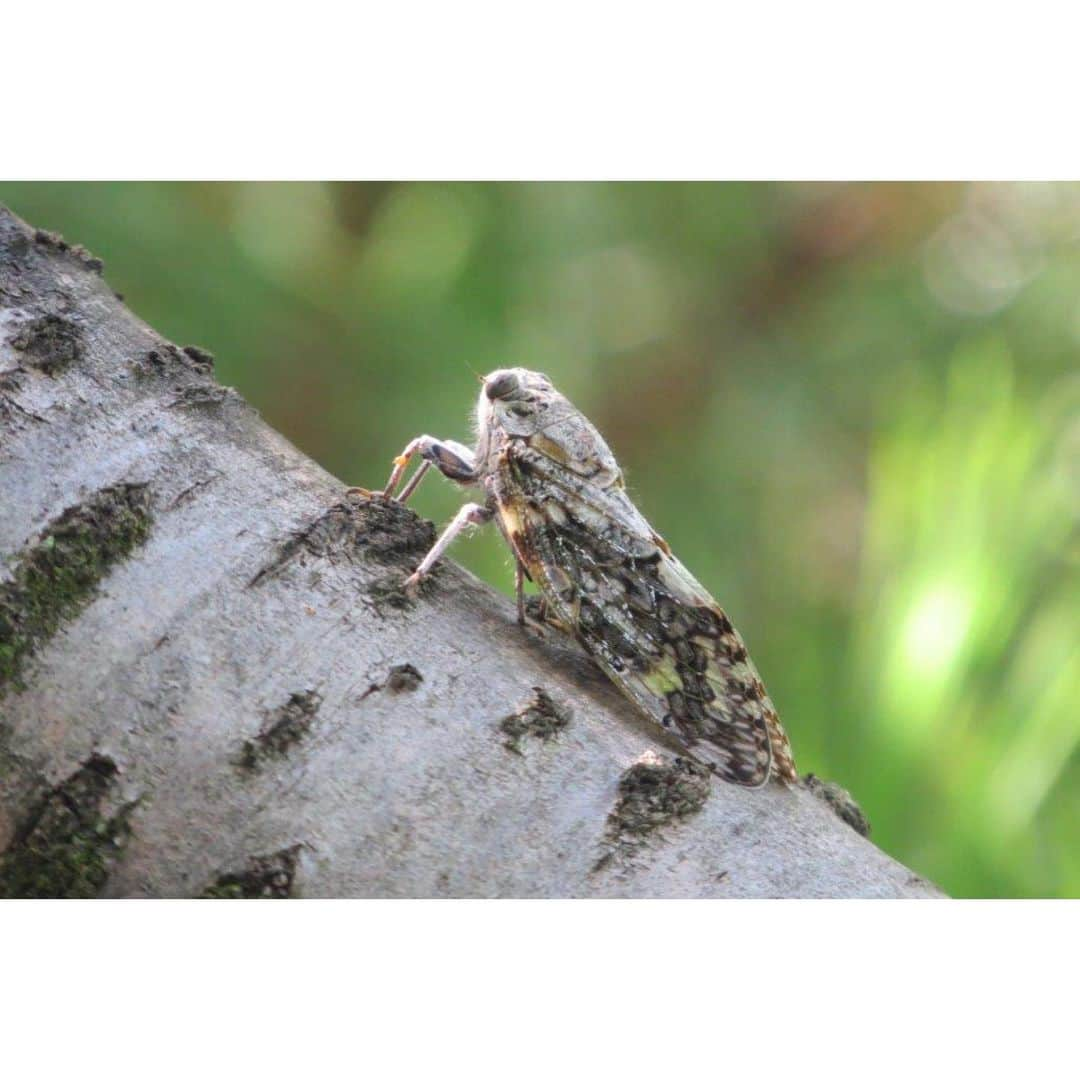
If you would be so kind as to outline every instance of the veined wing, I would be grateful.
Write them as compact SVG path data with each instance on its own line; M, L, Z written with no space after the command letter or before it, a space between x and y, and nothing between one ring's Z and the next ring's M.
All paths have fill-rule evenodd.
M508 461L497 499L503 524L521 558L559 620L570 629L610 677L644 713L673 733L693 756L729 781L751 786L763 785L773 773L790 782L797 778L788 740L741 638L718 604L669 550L617 483L603 488L565 470L545 456L522 448Z

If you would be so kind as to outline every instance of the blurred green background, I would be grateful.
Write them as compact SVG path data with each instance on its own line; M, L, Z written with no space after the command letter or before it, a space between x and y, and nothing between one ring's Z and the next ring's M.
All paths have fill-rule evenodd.
M1080 263L1080 186L1033 184L63 184L0 184L0 199L36 226L58 230L106 260L106 277L136 312L173 340L215 352L221 381L235 385L271 423L347 483L380 487L393 454L420 431L467 441L477 373L512 364L541 369L600 427L624 467L634 499L741 628L790 734L799 767L842 782L864 806L879 845L956 896L1080 896ZM511 560L492 529L459 545L455 556L497 587L512 592ZM443 521L467 496L434 479L414 499L421 513Z

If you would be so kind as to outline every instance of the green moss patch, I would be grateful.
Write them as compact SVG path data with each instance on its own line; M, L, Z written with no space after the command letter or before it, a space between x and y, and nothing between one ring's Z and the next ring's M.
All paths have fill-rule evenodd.
M119 854L129 834L127 820L131 804L110 817L106 814L105 807L118 775L116 764L106 756L94 755L75 773L47 795L20 827L13 842L0 858L0 898L87 898L97 896L107 880L111 863Z
M101 490L84 503L69 508L47 526L38 539L19 553L11 580L0 585L0 695L18 680L23 664L39 645L50 638L88 602L112 566L145 541L151 524L150 496L145 485L123 484Z
M247 868L242 871L223 874L200 894L200 898L216 899L287 898L291 896L301 845L296 845L269 855L255 856L249 859Z

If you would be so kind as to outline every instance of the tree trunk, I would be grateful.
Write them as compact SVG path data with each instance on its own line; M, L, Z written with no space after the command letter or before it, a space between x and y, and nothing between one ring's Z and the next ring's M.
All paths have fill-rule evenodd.
M682 763L574 646L519 629L512 604L451 563L441 567L414 602L399 587L435 535L432 526L400 506L346 497L344 486L266 426L236 393L215 383L207 353L174 347L127 311L102 280L100 261L0 211L0 689L0 895L196 896L935 896L936 889L878 850L808 788L748 790L705 779Z

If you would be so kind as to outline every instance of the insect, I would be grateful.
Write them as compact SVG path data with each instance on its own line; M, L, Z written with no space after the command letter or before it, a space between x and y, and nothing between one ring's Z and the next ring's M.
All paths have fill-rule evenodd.
M414 590L459 534L469 526L495 521L514 553L519 622L526 624L525 578L535 583L541 594L545 621L572 635L637 708L680 741L689 756L725 780L748 786L762 786L773 776L790 783L798 779L788 739L743 642L722 609L673 554L628 497L619 465L597 429L540 373L510 367L483 377L475 417L477 440L475 448L421 434L398 455L381 497L394 498L411 460L418 455L422 463L395 499L404 503L433 466L455 483L482 488L486 501L463 505L405 585Z

